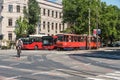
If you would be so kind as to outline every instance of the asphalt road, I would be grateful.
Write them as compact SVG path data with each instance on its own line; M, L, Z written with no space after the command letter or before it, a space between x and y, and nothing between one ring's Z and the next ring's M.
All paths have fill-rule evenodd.
M23 50L21 56L21 58L17 58L16 55L16 51L14 50L0 50L0 80L120 80L120 49L118 48L103 48L105 49L93 50L88 50L70 51L48 51L40 50L36 51L32 50Z

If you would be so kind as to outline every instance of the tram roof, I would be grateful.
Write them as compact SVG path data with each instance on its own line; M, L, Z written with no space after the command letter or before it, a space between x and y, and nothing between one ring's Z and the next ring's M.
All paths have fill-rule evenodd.
M73 34L65 33L61 33L56 35L66 35L77 36L88 36L84 34Z
M48 35L42 34L35 34L33 35L28 35L31 37L39 37L46 36Z

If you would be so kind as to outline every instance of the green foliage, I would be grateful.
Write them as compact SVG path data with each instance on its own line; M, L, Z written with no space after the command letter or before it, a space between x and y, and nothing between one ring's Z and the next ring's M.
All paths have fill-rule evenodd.
M24 36L22 35L27 35L28 31L28 20L26 18L22 18L20 17L16 22L16 26L15 31L14 31L18 39L19 38Z
M89 19L89 8L90 10L90 17L91 35L94 28L95 29L96 29L98 24L98 28L101 29L102 33L101 34L102 39L105 40L105 39L109 40L109 36L110 38L112 34L117 41L118 37L120 39L120 10L118 7L110 5L109 6L104 2L99 1L101 0L91 0L93 1L89 0L63 0L63 22L68 23L70 26L70 28L67 28L69 29L65 31L69 31L71 33L81 34L85 34L88 33Z
M30 0L28 1L28 15L26 15L28 17L28 21L29 21L29 27L28 28L29 28L29 30L28 31L29 34L34 34L35 33L35 29L38 22L40 21L40 8L38 2L36 0ZM30 30L31 27L33 30ZM26 13L27 13L27 12ZM33 26L34 26L34 27ZM33 28L34 28L34 29Z
M30 34L34 34L36 31L35 26L31 24L30 24L28 28L29 35Z

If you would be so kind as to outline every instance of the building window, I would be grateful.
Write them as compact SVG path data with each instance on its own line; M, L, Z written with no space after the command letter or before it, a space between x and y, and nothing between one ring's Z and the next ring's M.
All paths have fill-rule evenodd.
M54 23L52 23L52 30L54 30Z
M45 29L45 21L43 21L43 29Z
M56 19L58 16L58 12L56 12Z
M25 7L24 5L23 10L26 10L26 6Z
M62 18L62 13L60 11L59 16L59 18Z
M1 6L1 11L3 8L3 6Z
M50 32L50 22L48 22L48 32Z
M50 10L48 10L48 16L50 16Z
M58 32L56 31L55 31L56 33Z
M8 12L13 12L13 5L8 5Z
M63 22L63 31L65 28L65 24Z
M52 17L54 17L54 11L52 11Z
M18 13L20 13L20 6L18 4L16 7Z
M12 18L9 18L8 21L8 26L12 26Z
M61 24L59 24L59 31L61 31Z
M12 32L9 32L8 35L8 40L12 41Z
M57 26L58 24L56 22L56 29L57 31Z
M45 15L45 11L47 10L43 9L43 15Z

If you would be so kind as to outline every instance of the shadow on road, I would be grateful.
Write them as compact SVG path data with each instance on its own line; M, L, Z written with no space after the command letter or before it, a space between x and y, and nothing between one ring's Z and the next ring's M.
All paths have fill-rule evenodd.
M80 57L78 56L83 57L87 57L98 58L111 59L116 60L120 60L120 50L112 50L114 51L110 50L106 51L108 50L104 51L92 51L91 53L87 53L79 54L80 53L76 54L69 54L69 56L75 56Z

